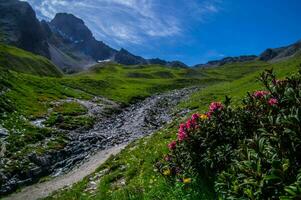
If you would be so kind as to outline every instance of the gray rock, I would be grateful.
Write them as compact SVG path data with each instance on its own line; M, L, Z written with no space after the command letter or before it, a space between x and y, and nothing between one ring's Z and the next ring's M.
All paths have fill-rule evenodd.
M0 127L0 137L7 137L9 134L8 130L4 128L1 126Z
M28 157L30 160L31 161L37 165L39 166L46 167L50 166L52 164L52 160L50 155L47 155L39 156L35 153L33 153L28 156Z

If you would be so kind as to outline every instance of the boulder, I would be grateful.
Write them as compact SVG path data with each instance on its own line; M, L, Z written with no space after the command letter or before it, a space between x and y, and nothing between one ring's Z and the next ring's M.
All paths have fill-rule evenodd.
M8 130L4 128L1 126L0 127L0 138L3 137L7 137L9 134Z

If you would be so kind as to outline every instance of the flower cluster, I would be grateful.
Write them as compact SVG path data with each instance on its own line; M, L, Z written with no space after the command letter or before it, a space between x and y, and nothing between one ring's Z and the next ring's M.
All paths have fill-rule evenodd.
M215 111L223 109L223 106L221 102L212 102L209 107L209 112L215 112Z
M276 106L278 104L278 100L276 98L272 97L270 97L271 95L272 94L268 91L255 91L252 96L256 99L263 100L265 100L267 97L267 103L271 106ZM281 82L278 81L274 81L278 84Z
M220 102L212 102L209 106L208 112L205 114L194 113L185 123L180 124L178 131L177 137L177 141L172 141L167 145L169 150L171 151L170 155L166 155L163 160L166 162L172 163L174 161L174 157L171 155L172 153L177 151L177 145L181 148L187 144L184 143L188 143L190 139L190 134L193 134L201 129L201 124L204 123L209 120L213 113L214 114L218 114L218 111L222 111L224 107L224 105ZM165 176L170 176L176 174L181 177L176 180L185 184L193 182L191 178L183 177L182 177L181 173L183 170L178 166L176 167L168 167L161 170L161 173Z
M300 133L301 127L301 117L300 113L301 107L300 101L301 97L301 69L299 75L279 81L275 77L270 71L263 74L261 79L267 90L257 91L243 99L241 106L231 107L229 97L223 102L212 102L209 106L208 112L203 114L194 114L184 123L179 126L177 140L168 144L169 154L156 164L161 174L172 182L177 181L188 187L196 183L206 175L209 179L214 180L214 187L219 199L300 199L301 178L301 137ZM194 185L192 188L198 187Z
M278 100L275 98L271 98L268 100L268 104L272 106L273 106L278 104Z
M257 91L253 93L253 95L254 97L259 99L265 97L265 96L270 94L270 92L266 91Z

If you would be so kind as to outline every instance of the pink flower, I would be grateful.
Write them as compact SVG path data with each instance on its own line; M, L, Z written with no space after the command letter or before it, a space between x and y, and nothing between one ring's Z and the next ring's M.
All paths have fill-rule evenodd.
M210 112L214 112L214 111L223 109L223 106L221 102L212 102L209 107Z
M191 129L194 125L193 121L190 119L188 120L187 120L186 124L186 128L189 129Z
M191 119L195 121L196 120L200 117L199 114L196 113L192 115Z
M267 95L271 93L267 91L257 91L253 93L253 96L257 98L262 98Z
M186 124L180 124L179 131L180 132L186 132L187 127Z
M172 141L172 142L168 144L168 148L171 150L174 150L176 147L176 141Z
M187 133L182 131L178 133L178 139L180 142L187 138L189 136L186 134Z
M274 98L270 98L268 102L270 104L268 105L274 106L272 105L277 105L278 104L278 100Z
M187 132L187 125L185 124L181 124L178 132L178 140L181 141L188 137Z

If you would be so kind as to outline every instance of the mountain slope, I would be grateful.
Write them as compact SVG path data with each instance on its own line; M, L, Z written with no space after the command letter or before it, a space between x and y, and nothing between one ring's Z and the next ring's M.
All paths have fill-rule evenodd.
M300 40L295 43L284 47L276 48L270 48L261 53L259 57L259 60L275 62L284 59L286 59L295 55L299 53L301 53L301 40Z
M49 57L49 53L47 41L47 36L44 31L36 17L35 13L31 6L26 2L21 2L17 0L0 0L0 30L4 35L4 42L18 47L34 53L39 54L46 57Z
M135 199L206 199L210 200L215 198L213 186L205 175L203 180L199 182L193 182L184 186L180 183L174 184L168 181L159 173L154 165L168 153L167 145L171 140L176 138L177 129L180 122L186 121L185 118L181 118L177 117L175 121L150 137L146 137L131 144L118 155L111 158L104 164L100 166L95 172L73 186L62 191L59 191L50 197L46 198L47 200L82 199L124 200ZM183 108L189 108L194 111L202 113L208 111L208 105L213 101L220 101L224 99L226 95L232 97L234 105L238 105L239 99L243 98L247 91L254 91L262 87L257 79L260 72L272 67L280 78L291 74L297 71L301 63L301 56L296 56L287 60L276 63L269 63L258 61L245 62L230 64L230 63L222 67L203 69L199 69L203 75L211 79L215 77L223 77L223 80L219 80L214 84L210 84L194 94L189 101L185 102L180 106Z
M258 56L252 55L247 55L235 57L226 57L219 60L210 61L205 64L198 64L193 67L211 67L222 66L226 64L234 63L247 62L251 61L258 60L269 62L276 62L284 60L292 57L296 55L301 54L301 40L298 41L285 47L273 48L269 48L267 49Z
M31 53L15 47L7 45L4 45L0 44L0 67L10 70L30 74L41 76L45 76L60 77L62 76L62 72L50 61L46 58L41 56L35 55Z

